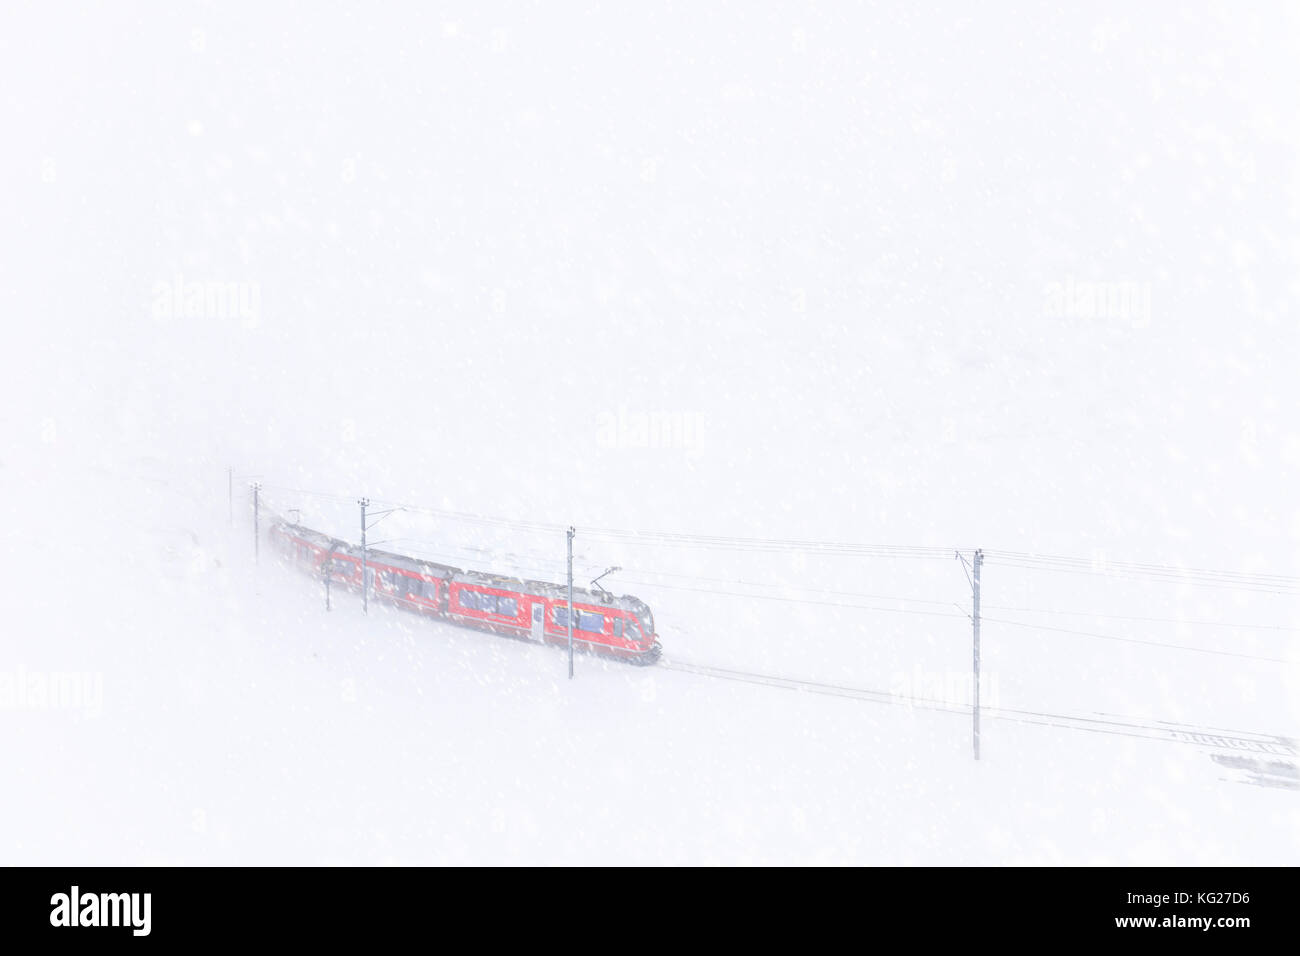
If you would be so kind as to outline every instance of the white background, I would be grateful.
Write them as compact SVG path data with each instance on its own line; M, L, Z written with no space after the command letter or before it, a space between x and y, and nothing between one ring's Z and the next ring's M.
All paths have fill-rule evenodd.
M3 311L0 596L1 861L22 863L243 862L1295 863L1300 842L1298 793L1211 761L1212 748L992 723L976 766L964 718L583 660L572 684L556 651L359 610L350 598L328 617L311 582L252 558L245 479L230 527L226 469L263 478L268 504L355 539L357 496L563 526L1025 552L1292 576L1300 572L1297 424L1297 14L1285 5L1087 4L1072 12L1030 5L666 4L7 5L0 21L0 307ZM1172 721L1295 737L1300 727L1297 596L1125 575L1034 571L989 559L984 575L985 629L986 691L1003 707ZM611 564L625 569L606 582L650 601L669 659L886 690L958 685L969 669L968 583L958 563L626 545L579 532L580 584ZM402 513L375 530L459 563L561 580L564 536ZM103 691L85 706L41 707L21 686L65 673L93 675ZM237 285L249 309L186 308L170 288ZM1095 309L1075 293L1091 283L1133 291L1133 309ZM642 441L636 421L690 423Z

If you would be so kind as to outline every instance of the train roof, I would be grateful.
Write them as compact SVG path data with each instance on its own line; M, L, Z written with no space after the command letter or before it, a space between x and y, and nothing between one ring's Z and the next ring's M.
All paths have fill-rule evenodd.
M448 578L461 573L461 569L435 562L390 552L367 548L367 563L383 564L434 576ZM359 555L360 548L352 545L348 550L348 554Z
M340 539L334 538L321 532L298 525L282 519L277 521L275 527L307 542L332 549L342 546L346 547L346 543Z
M386 551L367 548L367 559L369 563L386 565L463 583L476 584L540 596L565 602L568 598L568 589L566 585L520 578L488 572L465 570L452 566ZM575 602L624 610L648 619L651 614L649 607L640 599L630 595L617 596L609 592L576 587L573 592ZM358 546L281 518L277 518L277 527L297 537L335 552L359 558L360 550Z
M459 568L435 562L372 548L367 548L368 562L401 568L435 576L449 577L460 572ZM327 548L332 552L360 558L360 547L343 540L285 520L278 520L277 525L284 531L310 543Z

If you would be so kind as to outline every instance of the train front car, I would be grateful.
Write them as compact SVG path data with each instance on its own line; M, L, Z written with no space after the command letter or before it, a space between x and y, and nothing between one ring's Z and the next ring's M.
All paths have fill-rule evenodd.
M631 653L627 656L632 662L640 664L652 664L662 656L662 647L655 632L653 616L649 607L642 601L634 596L624 595L615 599L616 605L628 615L623 628L624 638Z
M569 609L567 588L553 583L523 580L480 572L462 571L450 577L446 617L456 624L553 644L567 642L569 634ZM653 618L646 604L631 596L615 597L610 593L575 588L573 594L573 641L581 649L639 663L653 663L662 652L654 633Z
M659 659L662 650L654 630L653 617L647 604L630 595L616 597L610 593L574 588L574 640L589 649L637 664L650 664ZM567 641L567 590L559 587L561 596L553 608L554 633Z
M588 650L639 664L651 664L659 658L661 649L654 632L653 618L648 607L637 598L627 595L617 597L607 592L574 588L574 614L572 635L575 643ZM541 585L549 598L550 608L546 618L546 640L567 642L569 630L567 589L557 585Z

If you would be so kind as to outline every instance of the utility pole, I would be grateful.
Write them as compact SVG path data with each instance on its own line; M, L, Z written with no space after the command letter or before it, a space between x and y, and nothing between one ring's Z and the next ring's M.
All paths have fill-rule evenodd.
M973 743L974 759L978 761L980 757L980 604L981 570L983 559L982 550L977 549L974 554L973 567L973 667L974 671L973 718Z
M330 594L332 571L332 555L335 545L331 541L331 549L330 554L327 554L323 562L322 566L324 570L325 602L325 608L327 612L331 610L331 603Z
M228 466L228 486L229 508L229 517L231 528L234 524L234 499L233 484L236 479L243 481L251 479L257 479L264 476L260 474L242 474L235 477L233 466Z
M259 507L260 509L259 496L261 482L253 482L251 486L253 499L253 522L255 553L255 564L260 562Z
M361 569L363 600L363 612L368 613L367 549L366 540L367 523L366 516L366 511L369 504L369 499L364 497L359 500L361 520Z
M980 760L980 624L981 572L983 560L983 553L981 549L975 549L973 556L973 561L969 567L963 554L959 551L954 554L962 565L972 589L973 599L973 609L970 615L973 627L973 671L972 736L974 760Z
M568 607L567 619L568 629L568 675L571 680L574 676L574 645L573 640L574 612L573 559L573 541L575 534L575 528L570 526L567 532L567 563Z
M357 501L360 506L361 522L361 559L363 606L363 612L368 613L369 580L367 556L367 529L377 524L385 517L397 511L406 510L400 506L374 512L369 514L374 520L368 523L368 510L371 500L363 497Z

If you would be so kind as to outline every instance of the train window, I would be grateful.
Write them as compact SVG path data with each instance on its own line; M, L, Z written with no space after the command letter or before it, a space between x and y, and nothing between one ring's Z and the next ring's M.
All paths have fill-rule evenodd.
M605 615L578 610L576 614L575 629L596 633L604 633ZM556 625L562 627L568 627L568 608L561 606L553 609L553 620Z
M496 609L497 613L505 616L514 617L518 616L518 610L517 599L503 596L498 596Z
M615 617L613 623L613 632L615 637L622 637L623 629L623 619Z
M460 604L464 608L492 613L508 613L513 616L516 612L515 600L511 598L499 597L498 595L463 589L460 593ZM505 610L501 608L507 604L513 609Z

